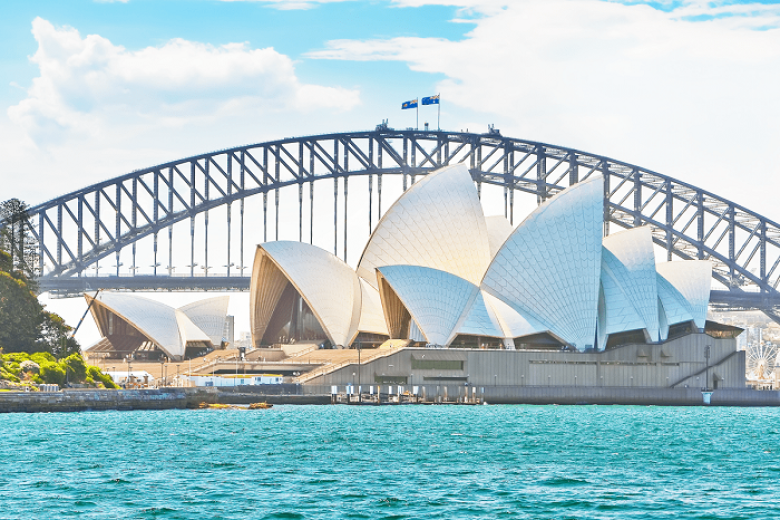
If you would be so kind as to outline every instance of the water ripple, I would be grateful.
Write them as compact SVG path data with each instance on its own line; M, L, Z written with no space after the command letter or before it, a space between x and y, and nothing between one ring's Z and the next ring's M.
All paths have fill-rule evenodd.
M761 408L570 407L556 406L414 407L278 406L263 412L152 411L5 415L0 426L0 488L4 499L1 518L158 519L469 519L755 519L780 517L780 460L778 442L780 410Z

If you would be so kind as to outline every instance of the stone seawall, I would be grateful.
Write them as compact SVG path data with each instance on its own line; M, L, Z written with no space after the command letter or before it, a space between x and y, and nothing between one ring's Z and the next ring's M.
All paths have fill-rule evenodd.
M265 394L261 393L219 392L218 397L219 403L224 404L234 404L238 405L265 402L271 404L320 405L331 404L331 395L325 395L314 394L306 395L295 395Z
M0 392L0 413L21 412L31 413L42 412L60 412L118 410L139 410L170 409L196 407L202 402L218 403L218 394L216 389L194 388L171 388L169 389L120 390L90 390L53 392L49 393L41 392Z
M92 390L40 393L0 392L0 413L70 412L112 410L152 410L196 408L202 403L249 404L263 401L272 404L325 405L331 402L330 387L303 387L300 395L227 391L222 391L218 388L181 388L134 390ZM638 388L634 387L614 388L500 386L494 387L470 388L469 398L475 397L490 404L635 405L678 406L702 406L703 402L701 390L690 388ZM719 389L712 394L711 406L780 406L780 392L745 389ZM446 394L435 394L436 387L426 389L426 401L452 403L462 399L464 395L461 388L452 386Z
M700 406L704 404L700 389L688 388L639 388L633 387L609 388L547 387L485 387L484 400L492 404L572 404L631 405L679 406ZM711 406L780 406L780 391L760 391L749 389L721 389L713 392L711 399Z
M468 398L472 403L475 399L492 404L531 404L546 405L550 404L571 405L584 404L617 405L676 406L700 406L704 404L701 389L687 388L608 387L542 386L466 386L450 384L451 385L415 385L421 401L428 403L449 403L462 402L468 393ZM780 406L780 391L760 391L749 389L732 389L715 389L711 399L711 406ZM304 393L329 394L332 387L323 385L303 385ZM381 385L382 396L386 396L391 390L393 395L397 395L398 385ZM338 394L346 394L346 386L337 386ZM414 387L405 385L402 390L412 392ZM369 386L364 384L363 391L367 395Z
M44 413L112 410L153 410L198 408L201 403L238 404L250 404L260 402L266 402L272 404L330 404L330 395L292 395L281 392L289 389L272 389L267 395L256 391L244 392L231 388L227 390L201 387L197 388L173 388L130 390L67 390L59 392L0 392L0 413Z

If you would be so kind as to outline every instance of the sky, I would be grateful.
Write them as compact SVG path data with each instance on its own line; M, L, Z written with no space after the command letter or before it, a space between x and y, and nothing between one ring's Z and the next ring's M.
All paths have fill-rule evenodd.
M505 135L566 146L636 164L682 180L742 204L774 220L779 221L780 162L776 158L780 133L780 1L504 0L280 0L276 1L160 0L3 0L0 11L0 200L15 197L34 205L73 190L149 165L222 148L289 136L368 129L388 118L391 127L403 128L414 125L414 112L399 109L404 100L441 93L441 127L451 130L485 131L491 123ZM47 304L73 323L85 309L82 300L59 300ZM231 307L242 329L245 297L239 296ZM94 326L88 323L78 337L85 345L96 339ZM421 112L421 121L435 122L435 111ZM183 296L167 296L179 305Z

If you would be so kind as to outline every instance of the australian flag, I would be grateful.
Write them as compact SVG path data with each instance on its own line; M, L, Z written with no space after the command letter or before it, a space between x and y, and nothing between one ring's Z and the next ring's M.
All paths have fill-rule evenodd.
M403 103L402 105L402 109L406 109L417 108L418 106L418 101L419 100L415 99Z
M441 96L437 94L437 95L422 98L422 105L426 105L439 104L440 97Z

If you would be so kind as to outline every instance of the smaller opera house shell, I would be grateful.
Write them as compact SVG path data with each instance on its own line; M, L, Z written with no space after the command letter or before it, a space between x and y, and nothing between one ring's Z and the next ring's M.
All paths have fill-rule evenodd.
M218 297L197 301L179 308L174 308L159 302L131 294L103 291L95 297L85 294L92 315L103 338L85 351L87 355L114 358L122 358L131 355L136 359L151 361L166 358L173 362L196 357L206 351L219 347L223 339L229 296Z
M561 349L593 352L629 342L652 344L706 329L712 266L709 260L656 263L650 227L638 227L603 237L603 177L595 174L545 201L514 229L504 217L485 217L474 182L465 165L459 164L431 172L405 192L387 211L369 238L356 270L326 250L300 242L267 242L257 247L251 282L251 331L255 347L298 342L327 343L335 347L381 343L387 339L405 340L410 345L442 348Z

